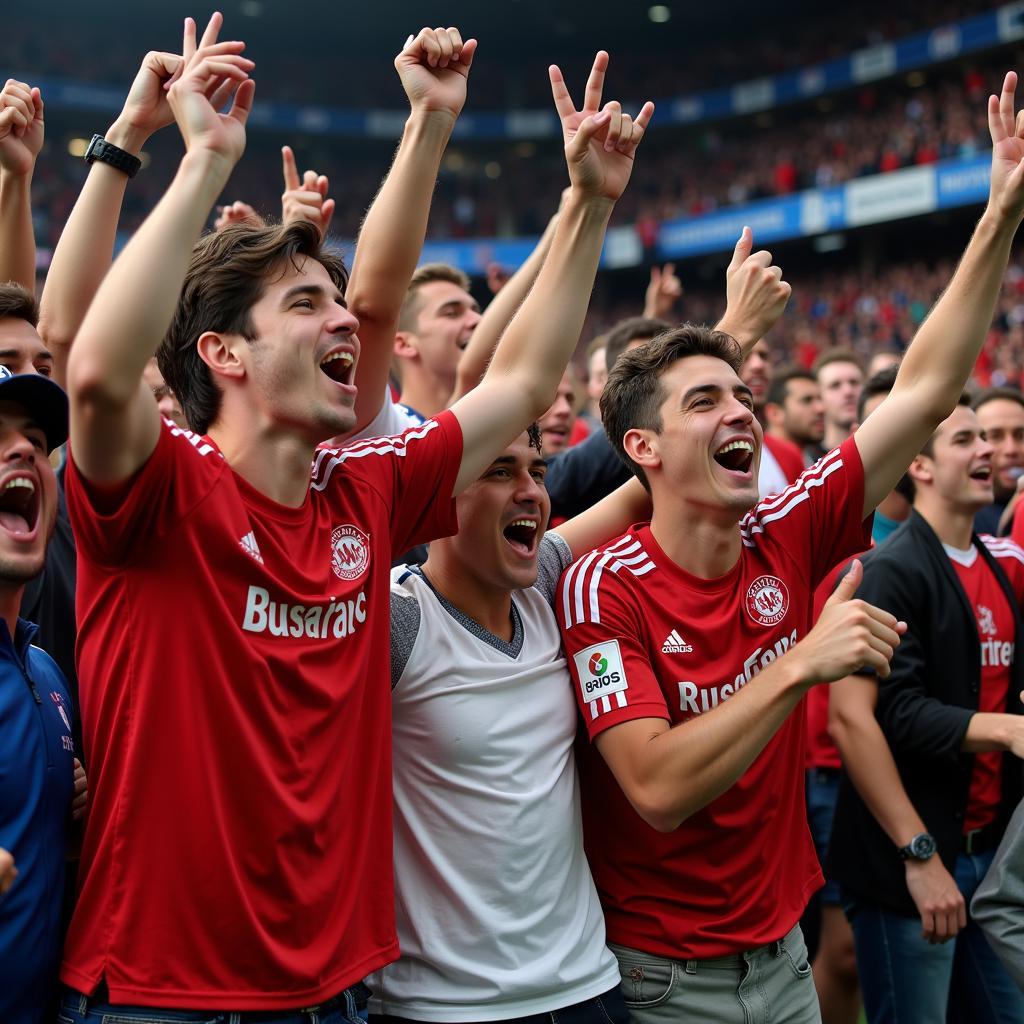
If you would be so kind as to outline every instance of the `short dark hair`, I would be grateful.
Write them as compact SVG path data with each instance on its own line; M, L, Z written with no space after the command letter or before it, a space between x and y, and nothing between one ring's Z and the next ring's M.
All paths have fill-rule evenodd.
M788 367L775 374L768 392L766 402L783 406L788 396L788 385L795 380L804 380L817 385L817 380L813 373L800 367Z
M871 398L881 395L888 395L893 389L899 369L898 364L885 368L872 375L864 384L858 402L858 422L864 422L866 405Z
M976 413L984 405L995 400L1007 400L1024 407L1024 395L1017 388L1005 387L990 387L981 391L976 395L970 404Z
M671 329L671 325L666 320L637 316L618 321L605 335L606 351L605 357L607 370L610 373L619 357L633 341L640 339L647 341Z
M857 354L850 349L832 348L820 354L811 368L816 377L825 366L835 363L850 363L858 367L863 375L863 365Z
M739 343L731 335L700 325L684 324L659 335L643 346L623 353L610 370L608 380L600 400L601 417L606 431L615 450L624 463L649 491L649 484L642 468L631 460L622 445L625 432L635 428L660 431L663 425L660 410L666 394L660 378L668 368L679 360L692 356L704 355L722 359L738 374L743 358Z
M347 283L347 272L340 256L323 248L318 228L306 221L256 228L239 224L204 236L195 245L174 316L157 355L160 372L179 400L191 430L205 434L219 413L222 395L208 366L201 360L196 342L207 331L237 334L252 342L256 337L250 314L276 272L284 273L289 263L295 267L303 256L320 262L337 288L343 292Z
M529 446L535 449L539 455L542 454L542 433L538 422L535 421L528 426L527 430L528 442Z
M418 294L422 287L433 282L441 281L454 284L468 293L471 289L471 278L460 269L444 263L429 263L418 266L410 279L405 298L399 314L398 326L401 331L416 332L418 317L423 305Z
M19 319L27 322L34 328L38 326L39 314L39 305L33 293L16 282L11 281L0 285L0 319L9 318Z

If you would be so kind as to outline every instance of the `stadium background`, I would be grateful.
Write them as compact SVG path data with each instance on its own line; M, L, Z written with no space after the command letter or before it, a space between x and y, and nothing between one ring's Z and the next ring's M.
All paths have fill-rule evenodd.
M723 268L742 224L753 225L756 244L769 246L795 288L789 311L771 336L777 362L810 363L818 351L836 344L855 348L865 357L880 349L902 349L949 275L987 191L986 95L998 89L1004 69L1022 67L1024 3L875 1L834 9L801 0L769 5L739 0L710 4L545 0L385 2L356 6L317 1L229 0L223 5L229 38L244 38L256 64L257 98L246 154L222 198L245 200L267 215L279 209L281 144L291 144L301 165L329 175L338 207L331 234L347 246L390 160L407 107L391 61L407 35L426 24L455 24L480 40L466 107L442 166L424 258L456 263L472 274L479 299L487 301L487 264L513 267L525 256L556 205L566 177L545 69L560 63L571 86L581 87L595 49L610 50L609 94L656 101L659 106L628 191L617 208L582 345L614 319L640 310L650 264L673 258L686 291L677 316L712 321L724 306ZM40 85L46 105L46 142L33 186L40 275L87 171L79 157L91 135L110 124L146 49L178 49L182 15L192 13L202 24L210 11L155 0L19 3L10 8L0 46L0 75ZM1016 251L977 382L1020 384L1024 353L1024 268ZM130 185L121 232L125 238L160 196L176 165L181 141L169 130L150 140L145 168Z

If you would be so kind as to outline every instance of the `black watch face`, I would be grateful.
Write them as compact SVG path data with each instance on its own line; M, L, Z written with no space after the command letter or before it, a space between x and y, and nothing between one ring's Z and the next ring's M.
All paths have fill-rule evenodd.
M920 834L913 839L910 845L911 855L916 859L926 859L930 857L934 854L936 847L935 840L931 835L925 834Z

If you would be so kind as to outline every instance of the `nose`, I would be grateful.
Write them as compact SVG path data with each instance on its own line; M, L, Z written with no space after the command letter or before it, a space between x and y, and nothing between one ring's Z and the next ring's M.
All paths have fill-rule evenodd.
M37 451L31 438L19 430L12 430L7 433L6 442L3 453L3 460L8 463L23 461L29 463L34 463Z
M350 310L337 305L332 312L327 327L328 332L334 335L353 335L359 330L359 320Z
M546 492L543 486L531 472L524 472L519 479L519 484L516 489L515 499L518 504L539 506Z

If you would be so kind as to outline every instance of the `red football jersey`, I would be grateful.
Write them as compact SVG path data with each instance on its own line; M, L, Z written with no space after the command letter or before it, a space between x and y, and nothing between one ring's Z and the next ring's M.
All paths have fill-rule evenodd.
M389 643L389 569L392 553L457 530L452 491L461 458L462 436L455 416L446 413L395 438L378 438L316 453L307 500L297 509L276 504L233 472L211 441L165 423L156 449L139 473L115 496L93 489L70 462L66 495L78 546L78 647L82 719L90 783L90 807L79 879L80 894L65 948L62 980L87 994L104 978L113 1002L152 1006L267 1010L315 1005L397 957L392 887Z
M951 559L974 614L978 630L981 655L981 671L978 712L1006 713L1015 649L1015 617L1003 590L983 559L976 556L968 566L957 558ZM989 824L998 814L1002 791L1002 752L994 751L975 754L963 829L965 833ZM1006 574L1018 599L1024 594L1024 552L1012 539L987 536L981 538Z
M804 473L792 487L759 503L741 522L742 548L737 566L722 578L704 581L689 574L665 556L645 524L574 563L564 574L557 612L583 718L592 739L606 729L636 718L662 718L676 724L714 709L798 641L811 628L813 588L839 560L867 546L868 533L861 519L864 492L863 469L855 442L851 438ZM790 717L736 785L669 834L658 833L636 814L594 746L588 744L580 759L587 853L604 907L609 941L673 959L709 958L746 950L783 937L800 917L810 895L823 882L807 826L804 799L805 717L798 712Z

